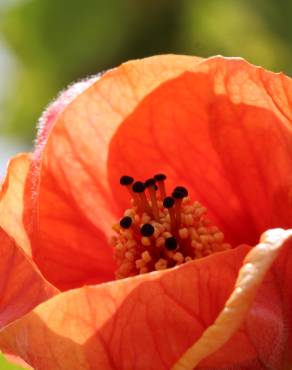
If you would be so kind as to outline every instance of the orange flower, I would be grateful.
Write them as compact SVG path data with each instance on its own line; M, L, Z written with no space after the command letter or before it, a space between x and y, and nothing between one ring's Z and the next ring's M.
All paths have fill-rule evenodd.
M0 194L0 349L14 360L21 359L33 368L45 370L62 369L176 370L191 369L290 369L292 362L292 290L290 282L292 275L292 167L292 84L289 78L253 66L240 59L211 58L207 59L179 56L159 56L125 64L104 74L72 86L53 103L42 117L35 151L12 159ZM122 215L129 202L127 194L118 184L120 176L126 174L143 179L162 171L167 173L169 189L178 184L186 185L191 197L200 201L207 207L210 218L218 225L234 248L172 268L114 281L115 266L112 249L107 241L113 232L111 227Z

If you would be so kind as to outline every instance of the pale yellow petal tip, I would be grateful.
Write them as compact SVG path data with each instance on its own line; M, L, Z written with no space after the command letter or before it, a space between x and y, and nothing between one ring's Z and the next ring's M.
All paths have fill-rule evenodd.
M279 247L284 242L291 237L292 237L292 230L286 230L279 228L275 228L277 229L271 229L266 231L261 235L260 239L260 243L264 243L272 245L275 247Z

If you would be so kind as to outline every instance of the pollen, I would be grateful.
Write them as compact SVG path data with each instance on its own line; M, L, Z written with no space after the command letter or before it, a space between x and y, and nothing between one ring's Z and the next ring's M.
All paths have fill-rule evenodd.
M184 186L175 187L169 195L166 191L166 175L158 174L144 182L135 180L130 176L122 176L119 183L126 188L132 198L129 202L129 208L125 210L123 217L112 228L116 235L111 237L110 242L114 249L114 256L117 267L116 278L120 279L132 276L175 267L209 255L231 249L231 245L224 240L224 233L207 218L207 209L197 201L192 201L189 196L188 191Z

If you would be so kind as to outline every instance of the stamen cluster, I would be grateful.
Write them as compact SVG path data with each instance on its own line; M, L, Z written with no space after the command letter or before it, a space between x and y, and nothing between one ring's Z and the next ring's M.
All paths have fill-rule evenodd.
M136 181L130 176L122 176L119 183L128 190L132 198L131 207L124 212L124 217L112 228L118 235L111 238L111 243L114 248L114 254L117 265L116 278L123 278L152 271L169 268L231 248L230 244L224 242L224 234L206 218L206 209L198 201L192 202L185 187L177 186L168 197L166 194L165 183L166 178L165 174L158 174L144 182Z

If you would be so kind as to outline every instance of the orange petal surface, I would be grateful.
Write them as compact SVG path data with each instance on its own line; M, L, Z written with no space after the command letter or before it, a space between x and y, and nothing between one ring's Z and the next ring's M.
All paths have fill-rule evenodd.
M164 81L194 67L202 59L193 57L175 56L162 56L127 63L105 74L101 78L89 80L84 91L84 84L79 92L68 103L67 94L61 96L45 114L41 122L41 129L26 188L25 219L32 246L33 258L49 281L63 289L79 286L86 283L96 283L113 279L114 275L114 267L111 249L108 245L108 238L111 232L111 226L119 215L108 182L107 170L108 147L111 139L120 124L142 98Z
M42 277L37 268L21 248L18 247L14 240L9 237L4 230L0 228L0 298L0 328L2 328L11 322L19 318L40 303L55 295L59 291L53 287Z
M240 271L232 294L225 304L224 308L215 320L214 324L210 325L200 338L181 358L171 369L176 370L192 370L201 360L205 360L200 368L222 368L237 362L239 352L230 354L230 345L238 339L232 337L241 324L246 320L246 332L248 333L250 345L257 355L257 362L249 363L251 369L262 369L261 365L278 370L290 369L291 363L290 343L289 343L285 325L291 324L292 318L288 310L291 306L291 287L287 288L287 282L291 281L292 273L289 269L279 270L279 261L285 259L285 266L290 268L291 262L292 230L286 231L279 229L274 229L264 234L261 239L261 243L249 252ZM282 252L271 272L265 276L278 256ZM243 351L242 342L239 342L238 351ZM290 356L289 364L287 360L286 353ZM260 290L259 287L262 283L264 278L266 278ZM284 285L279 285L280 280ZM253 306L249 312L252 302ZM275 271L278 276L275 278ZM289 299L289 306L286 297Z
M230 251L210 256L167 271L154 273L92 287L86 287L63 293L42 304L19 321L11 325L2 332L0 338L0 347L12 354L21 354L22 358L32 366L45 370L57 367L61 369L90 369L94 368L128 370L139 368L148 370L167 369L190 369L201 361L200 369L223 369L229 366L235 369L244 369L246 364L252 365L254 370L262 369L262 363L275 369L283 370L283 362L287 341L286 329L284 324L289 318L282 316L285 308L280 296L285 294L291 297L291 288L287 285L292 272L278 270L278 264L282 257L286 259L291 256L291 233L276 229L276 238L273 233L264 238L260 244L250 251L250 247L242 246ZM261 335L270 346L264 348L261 342L256 345L253 341L253 328L261 329ZM273 267L284 285L278 286L274 272L265 276L276 257L278 258ZM190 355L182 355L194 342L197 350ZM271 346L276 338L281 345L281 349ZM262 288L269 290L269 305ZM244 266L237 273L244 259ZM21 340L25 332L25 340Z
M23 199L24 193L24 187L30 164L29 154L21 154L11 159L8 167L6 176L1 186L0 193L0 225L17 243L25 252L27 255L31 255L30 243L23 225L23 209L24 203Z
M108 165L110 181L117 201L122 208L128 203L123 190L116 186L120 173L128 173L141 180L161 171L168 175L169 190L178 184L187 186L193 199L197 199L205 205L214 221L225 233L228 241L235 245L242 243L255 244L260 234L271 227L280 227L287 228L292 226L292 134L291 99L292 83L290 79L281 74L272 73L251 65L242 60L217 57L203 61L196 66L194 71L188 72L164 83L144 98L132 113L123 121L111 142Z
M239 247L238 249L216 255L163 272L159 272L89 287L84 287L63 293L39 306L26 316L3 331L0 336L0 347L8 353L19 355L30 365L43 370L57 368L64 369L109 369L130 370L136 368L151 370L168 369L216 318L230 294L240 265L250 247ZM255 354L249 348L242 356L250 358Z

